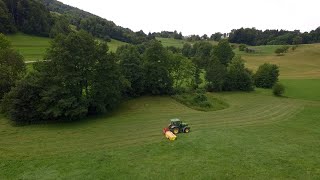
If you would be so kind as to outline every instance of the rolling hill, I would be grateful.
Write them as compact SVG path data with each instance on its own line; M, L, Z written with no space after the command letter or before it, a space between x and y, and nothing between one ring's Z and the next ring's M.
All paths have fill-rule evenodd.
M21 33L19 33L12 35L8 35L7 37L12 44L13 48L17 50L21 55L23 55L26 61L34 61L43 60L46 50L50 45L50 41L53 39L42 37L29 35ZM107 43L110 51L115 52L118 47L122 45L125 45L126 43L113 39L111 39L111 41Z
M112 114L93 117L81 121L70 123L47 124L18 127L11 125L9 120L0 114L0 179L125 179L129 177L133 179L157 179L162 178L181 179L207 178L216 179L262 179L266 177L274 179L316 179L320 177L319 168L320 158L319 154L320 146L318 142L320 125L319 121L320 95L318 91L320 82L318 69L320 63L319 44L302 45L294 52L290 52L284 56L277 56L272 53L273 46L260 46L258 55L243 54L247 66L254 69L260 64L267 62L280 64L281 74L280 81L286 85L286 97L279 98L272 96L271 90L258 89L250 93L235 92L215 93L208 93L208 96L219 98L230 106L223 110L204 112L191 109L181 104L170 97L143 97L126 101ZM191 132L187 134L179 134L176 142L169 142L162 134L161 129L166 126L171 118L179 118L191 125ZM19 37L10 37L12 41L16 40L15 47L24 46L19 40L27 36L20 34ZM46 45L46 39L36 38L39 44Z

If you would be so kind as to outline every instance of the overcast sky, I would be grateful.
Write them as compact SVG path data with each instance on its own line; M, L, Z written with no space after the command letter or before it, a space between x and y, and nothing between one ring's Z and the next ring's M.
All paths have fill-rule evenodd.
M173 31L174 30L181 31L183 35L198 34L200 35L205 34L209 35L215 32L230 32L230 30L245 27L254 27L258 29L279 29L309 31L317 28L320 24L320 0L218 0L127 0L59 0L63 3L74 6L112 21L121 26L130 28L135 31L142 30L146 33L151 32L159 32L163 30Z

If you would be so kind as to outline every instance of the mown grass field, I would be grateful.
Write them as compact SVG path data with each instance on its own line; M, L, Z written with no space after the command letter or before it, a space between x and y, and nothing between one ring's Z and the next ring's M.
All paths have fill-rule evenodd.
M248 93L235 92L221 93L211 93L209 100L218 99L225 102L228 106L221 110L204 112L194 110L176 101L170 97L143 97L126 101L113 113L70 123L66 123L24 126L20 127L12 126L4 116L0 114L0 179L168 179L316 179L320 178L320 74L319 70L320 60L320 45L303 45L294 52L290 52L284 56L276 56L271 52L270 47L261 47L261 55L243 55L249 68L256 69L261 63L268 62L275 63L280 65L281 76L280 80L286 87L285 97L279 98L272 96L271 90L258 89L254 92ZM177 140L173 142L167 141L160 130L168 124L170 118L179 118L191 125L191 132L187 134L179 134Z
M16 34L7 36L13 47L15 49L24 57L26 61L34 61L43 60L43 58L46 52L46 49L49 48L51 39L49 38L34 36L18 33ZM115 52L118 47L127 43L112 39L111 42L108 42L109 50L113 52Z
M75 123L40 125L17 127L12 127L4 117L0 118L0 179L128 179L160 179L168 177L172 179L184 179L231 178L298 178L302 179L320 177L320 142L319 102L299 100L287 98L276 98L270 95L265 95L258 93L223 93L213 95L223 99L231 106L227 109L210 112L203 112L192 110L168 97L144 97L126 102L119 110L111 115L92 118ZM189 123L192 128L192 133L178 135L178 140L174 142L168 142L161 133L161 129L168 124L168 119L178 117Z
M42 60L47 48L50 46L50 38L46 38L42 37L27 35L20 33L16 33L18 34L6 36L11 41L13 48L17 50L25 59L27 61L33 61Z
M279 65L280 69L280 79L320 79L320 44L312 44L310 45L301 45L294 51L290 50L288 53L283 56L277 56L269 49L273 49L274 47L265 46L257 47L261 49L262 55L243 54L242 57L246 60L247 64L246 64L248 68L255 70L263 63L267 62Z

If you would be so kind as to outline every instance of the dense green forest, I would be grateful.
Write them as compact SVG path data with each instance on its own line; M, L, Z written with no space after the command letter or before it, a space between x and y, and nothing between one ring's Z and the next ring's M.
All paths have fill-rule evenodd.
M42 36L48 36L50 32L52 26L54 22L52 17L49 12L44 5L34 0L0 0L1 16L0 32L5 33L13 33L17 31L20 31L28 34L32 34Z
M320 27L316 28L318 29L313 30L310 32L303 32L303 33L298 30L293 31L281 30L265 30L265 31L254 29L256 28L243 28L232 30L230 34L229 41L232 43L241 43L255 46L258 45L293 45L302 44L319 43L320 41Z

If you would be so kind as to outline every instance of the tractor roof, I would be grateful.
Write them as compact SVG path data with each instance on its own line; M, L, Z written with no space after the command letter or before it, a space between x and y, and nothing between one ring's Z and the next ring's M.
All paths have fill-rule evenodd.
M180 121L182 120L175 118L177 119L171 119L171 122L175 122Z

